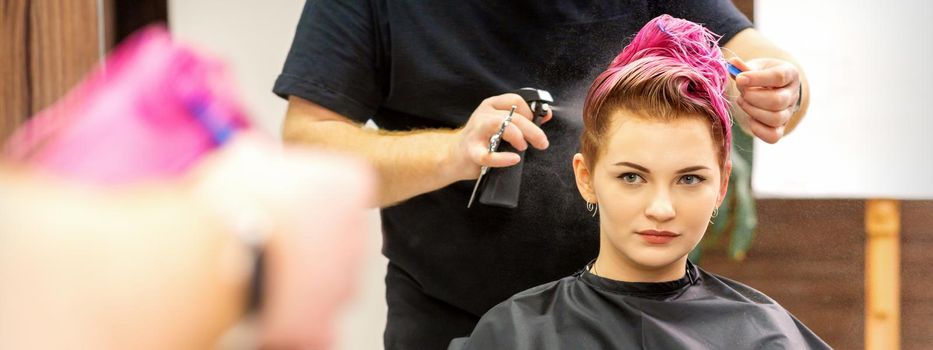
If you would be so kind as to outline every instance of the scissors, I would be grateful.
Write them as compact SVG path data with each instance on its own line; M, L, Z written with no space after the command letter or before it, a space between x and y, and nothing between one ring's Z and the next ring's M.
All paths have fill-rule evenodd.
M494 153L498 148L503 134L508 125L510 124L514 113L517 107L516 105L512 105L511 110L501 124L497 132L493 135L490 138L488 149L488 153ZM476 182L467 206L469 209L474 201L481 182L489 170L489 166L482 166L480 174Z

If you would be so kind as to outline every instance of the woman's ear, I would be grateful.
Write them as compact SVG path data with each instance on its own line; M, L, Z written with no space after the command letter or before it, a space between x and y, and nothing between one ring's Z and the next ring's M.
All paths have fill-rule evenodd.
M728 186L732 169L732 162L729 158L723 168L721 179L720 189L718 198L716 204L717 209L720 206L726 195L728 190Z
M573 156L573 168L575 176L577 188L584 200L591 203L597 203L596 195L592 185L592 175L590 171L586 166L586 162L583 155L578 153Z

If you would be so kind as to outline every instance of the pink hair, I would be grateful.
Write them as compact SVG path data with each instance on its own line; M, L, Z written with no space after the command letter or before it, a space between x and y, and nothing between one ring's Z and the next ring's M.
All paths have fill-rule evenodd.
M98 69L57 103L39 113L13 135L6 146L5 155L15 161L34 166L56 175L98 184L118 184L179 176L238 131L251 128L249 122L237 101L230 82L221 62L201 55L193 49L172 39L164 27L153 26L134 35L112 53L106 60L106 70Z
M581 150L590 165L595 164L601 142L611 121L611 113L618 109L624 109L647 117L668 120L690 114L697 114L710 117L714 141L718 143L721 166L725 165L731 149L731 121L728 109L729 104L724 92L727 76L725 62L717 42L719 37L698 24L664 14L651 20L640 30L632 41L593 82L586 97L583 111L584 131L581 137Z

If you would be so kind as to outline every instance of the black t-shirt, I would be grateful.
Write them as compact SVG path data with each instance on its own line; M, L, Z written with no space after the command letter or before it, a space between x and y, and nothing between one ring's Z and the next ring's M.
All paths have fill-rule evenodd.
M474 182L462 181L382 210L385 255L418 282L426 294L479 316L496 304L521 290L566 276L596 256L598 248L598 219L590 216L576 188L571 163L582 128L580 112L588 86L647 21L663 13L701 23L722 36L722 44L751 24L728 0L654 1L415 1L383 0L337 1L307 1L282 73L275 83L274 92L280 96L297 95L360 122L371 119L381 128L391 130L462 126L482 99L526 86L548 90L562 109L543 129L551 142L547 151L527 151L518 209L479 206L465 208Z

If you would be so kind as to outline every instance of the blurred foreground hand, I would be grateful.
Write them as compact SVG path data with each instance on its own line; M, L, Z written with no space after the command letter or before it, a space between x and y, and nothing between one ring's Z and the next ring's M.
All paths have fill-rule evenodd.
M273 348L327 348L331 344L333 317L353 290L363 245L367 207L374 203L373 172L362 163L336 154L286 149L248 134L241 134L219 151L209 155L187 177L114 187L91 186L57 178L14 164L0 162L0 349L92 348L97 349L209 349L217 338L243 314L251 262L250 249L236 233L246 229L265 236L266 279L261 320L263 345Z

